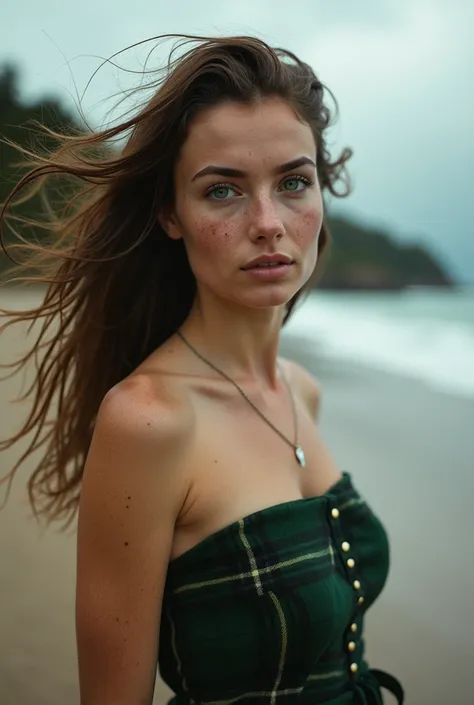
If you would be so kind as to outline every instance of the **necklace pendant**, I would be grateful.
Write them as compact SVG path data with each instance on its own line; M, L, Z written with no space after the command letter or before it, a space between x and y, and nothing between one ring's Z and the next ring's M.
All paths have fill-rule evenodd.
M295 448L295 455L298 462L300 466L304 468L306 466L306 462L305 455L303 449L299 444Z

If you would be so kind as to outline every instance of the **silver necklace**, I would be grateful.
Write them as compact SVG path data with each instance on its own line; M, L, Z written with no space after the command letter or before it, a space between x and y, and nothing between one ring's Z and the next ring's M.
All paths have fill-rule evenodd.
M289 439L263 414L240 386L228 375L200 354L188 341L178 329L177 334L185 344L195 355L219 374L230 382L238 391L241 395L252 407L258 414L286 443L292 447L297 461L301 467L305 467L306 463L305 455L303 449L298 440L298 420L295 402L291 388L285 375L281 367L279 367L281 373L288 391L291 401L294 421L295 437L294 443Z

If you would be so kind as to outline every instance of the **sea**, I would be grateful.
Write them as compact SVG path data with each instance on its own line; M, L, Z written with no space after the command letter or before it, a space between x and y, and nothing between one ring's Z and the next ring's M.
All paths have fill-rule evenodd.
M318 352L321 356L362 365L416 379L432 388L445 393L474 399L474 287L451 289L415 288L393 293L367 293L314 291L310 295L285 326L288 332L314 340Z

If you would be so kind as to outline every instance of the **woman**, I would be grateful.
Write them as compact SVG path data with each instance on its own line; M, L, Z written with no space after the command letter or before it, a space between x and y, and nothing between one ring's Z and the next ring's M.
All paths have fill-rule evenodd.
M344 181L348 150L332 162L325 141L331 114L323 101L324 89L310 68L288 52L274 50L258 39L243 37L219 39L190 38L186 53L170 62L149 103L133 118L101 133L64 138L57 152L41 158L14 191L54 173L70 177L75 193L61 217L50 223L58 241L32 261L49 287L40 308L12 316L11 321L43 319L43 334L57 321L38 368L34 408L24 428L8 445L33 428L40 429L28 452L43 444L46 451L28 486L34 508L49 518L71 518L79 507L76 619L82 705L137 705L151 702L157 662L178 703L382 703L380 686L390 686L402 703L401 687L389 675L370 670L364 658L363 625L365 612L380 593L388 573L388 544L382 525L359 496L347 474L341 474L319 436L315 422L320 401L318 382L295 362L277 358L280 331L309 282L328 244L322 197ZM121 155L106 150L111 138L129 137ZM58 412L52 427L45 423L56 393ZM36 355L38 344L18 365ZM46 273L46 256L55 263Z

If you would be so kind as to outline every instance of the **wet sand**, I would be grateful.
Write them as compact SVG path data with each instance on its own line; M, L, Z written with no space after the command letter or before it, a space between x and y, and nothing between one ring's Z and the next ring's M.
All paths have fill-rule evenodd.
M353 473L354 481L384 521L391 535L392 565L388 586L368 617L367 641L370 664L394 673L403 681L407 694L407 705L469 705L474 702L472 667L474 612L474 571L472 558L474 473L474 402L433 392L414 382L353 366L323 362L305 340L284 337L282 351L304 363L323 381L322 430L341 468ZM0 512L0 705L74 705L79 703L74 628L75 537L74 527L65 535L51 529L40 531L31 518L25 491L25 480L34 465L31 461L16 478L8 504ZM8 403L19 394L20 379L0 382L0 435L4 437L24 419L25 407ZM11 330L0 338L0 363L7 360L24 346L24 332ZM35 295L0 291L0 307L30 301ZM21 446L0 455L0 475L4 475L21 450ZM154 704L165 703L170 693L158 677ZM387 695L387 705L395 701Z

